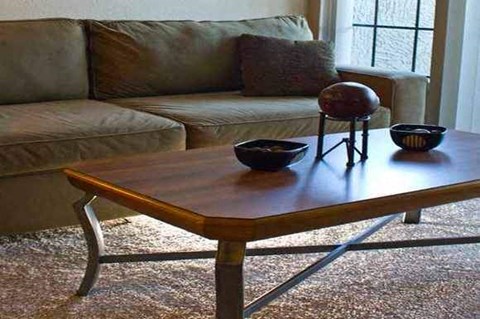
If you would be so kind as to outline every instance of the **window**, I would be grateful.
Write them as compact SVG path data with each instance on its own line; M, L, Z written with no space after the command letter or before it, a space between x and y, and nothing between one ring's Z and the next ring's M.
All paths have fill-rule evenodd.
M353 0L353 44L351 50L351 65L372 66L386 69L411 71L426 75L430 74L434 24L435 0Z
M462 51L464 41L463 32L465 22L466 4L479 4L479 0L448 0L443 1L429 0L320 0L321 6L318 31L320 39L334 42L336 50L336 63L340 66L372 66L388 70L413 71L430 77L427 100L426 123L438 123L451 128L455 127L458 102L458 88ZM479 10L470 13L475 16ZM435 63L431 63L433 55Z

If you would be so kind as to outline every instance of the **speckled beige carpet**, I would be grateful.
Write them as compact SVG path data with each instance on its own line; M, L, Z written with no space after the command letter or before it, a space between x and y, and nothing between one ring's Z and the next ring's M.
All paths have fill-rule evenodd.
M80 228L68 228L18 236L0 237L0 318L212 318L214 313L214 291L213 260L109 265L104 268L96 288L90 296L83 298L75 297L74 293L82 277L86 259L86 249ZM304 319L335 318L412 318L426 319L455 318L480 318L480 244L471 245L364 252L350 252L251 318L300 318ZM193 249L215 249L214 243L145 217L133 217L127 222L120 220L106 223L104 227L108 252L128 252L183 251ZM389 240L446 236L480 235L480 200L473 200L426 210L422 225L404 225L398 219L369 240ZM250 300L294 273L319 257L311 255L248 257L246 264L246 299ZM328 244L347 239L351 233L370 224L363 222L350 225L289 236L257 243L251 246Z

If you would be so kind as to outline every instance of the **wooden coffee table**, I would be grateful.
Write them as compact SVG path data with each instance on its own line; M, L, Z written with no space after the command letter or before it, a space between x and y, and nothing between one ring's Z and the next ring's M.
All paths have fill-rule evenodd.
M346 167L346 151L338 148L322 161L315 160L316 137L294 139L311 144L309 153L303 161L290 169L274 172L251 171L236 160L231 146L176 152L160 153L81 163L64 170L71 183L87 194L73 205L85 232L89 250L89 260L85 276L78 291L78 295L87 295L97 279L101 265L107 263L216 258L216 319L234 319L245 318L328 264L349 250L364 250L475 243L480 242L480 237L442 238L388 242L360 242L395 218L402 212L407 212L404 221L419 223L421 208L474 198L480 196L480 135L449 131L444 142L438 149L425 153L402 152L391 142L388 130L375 130L370 133L369 159L350 168ZM102 197L146 215L204 237L218 241L218 251L119 255L106 255L100 225L90 204L97 196ZM283 254L316 253L328 253L309 267L245 307L243 293L243 262L245 256ZM246 249L247 242L349 223L380 217L373 226L345 243L336 245ZM332 145L346 135L334 134L326 137L325 146Z

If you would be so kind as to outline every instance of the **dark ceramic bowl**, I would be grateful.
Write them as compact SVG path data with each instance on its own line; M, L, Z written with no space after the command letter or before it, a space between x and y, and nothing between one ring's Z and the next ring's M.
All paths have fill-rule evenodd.
M395 144L405 150L410 151L428 151L440 145L444 138L447 128L440 126L413 124L396 124L390 128L390 135Z
M240 143L234 146L235 155L241 163L255 170L277 171L294 164L303 159L306 154L308 149L308 145L303 143L299 143L280 140L275 140L259 139Z

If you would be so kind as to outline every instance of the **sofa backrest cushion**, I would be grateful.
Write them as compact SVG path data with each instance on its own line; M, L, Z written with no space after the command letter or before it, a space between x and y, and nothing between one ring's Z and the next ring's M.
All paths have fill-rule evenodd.
M236 21L206 21L202 22L182 21L91 21L89 25L91 64L91 81L93 97L100 99L200 92L237 90L242 87L240 65L236 38L245 33L297 40L312 40L312 34L305 19L300 16L283 16L279 17Z
M88 98L88 67L86 47L86 36L81 22L65 19L45 19L47 20L15 21L0 22L0 104L11 104L70 99Z

